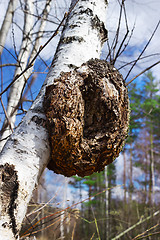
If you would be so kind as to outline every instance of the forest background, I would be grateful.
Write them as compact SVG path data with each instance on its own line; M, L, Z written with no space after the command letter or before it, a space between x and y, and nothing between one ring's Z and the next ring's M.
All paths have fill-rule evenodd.
M29 208L29 212L22 229L22 236L35 236L39 239L142 239L160 239L159 213L160 181L159 175L160 169L159 159L160 155L160 93L160 66L158 65L136 78L132 83L128 83L135 76L158 61L160 53L159 40L159 13L160 5L159 1L122 1L114 0L109 2L107 18L108 39L102 51L101 58L110 61L114 61L115 66L122 74L128 85L131 109L131 113L129 135L123 150L119 157L102 172L83 178L76 177L66 178L46 170L41 179L41 184L35 192ZM17 67L17 61L22 45L22 41L25 10L25 1L18 1L15 9L11 24L0 60L1 92L11 83ZM33 70L28 77L27 82L21 93L20 100L15 112L16 120L13 130L18 124L27 111L38 94L50 66L62 29L45 48L37 58ZM63 16L69 7L71 1L48 1L51 5L46 18L47 22L40 39L38 47L46 42L60 23ZM40 24L40 20L45 8L47 1L33 1L35 10L32 14L34 23L32 31L32 44L34 45ZM5 112L7 108L10 87L1 97L0 116L1 136L4 130L4 122L7 116ZM2 24L9 1L0 1L0 24ZM34 214L31 218L29 213L34 209ZM42 206L41 210L36 212L38 206ZM58 209L63 210L60 214Z

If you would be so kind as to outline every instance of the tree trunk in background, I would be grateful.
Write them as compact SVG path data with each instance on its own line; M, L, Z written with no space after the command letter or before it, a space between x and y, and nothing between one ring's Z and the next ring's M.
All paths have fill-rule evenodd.
M1 151L8 137L13 131L16 118L16 112L15 107L16 108L19 101L21 97L21 92L27 80L27 76L23 75L11 86L8 101L6 114L8 119L5 120L2 128L2 132L0 144L0 151ZM20 65L16 68L14 76L18 75L26 68L28 59L31 51L32 43L31 35L32 35L33 22L34 4L33 5L34 0L26 0L25 5L24 23L23 34L23 38L18 57L18 61L17 64ZM14 109L15 111L13 115Z
M107 171L108 167L106 165L105 170L105 190L106 188L105 197L105 205L106 219L106 228L105 226L106 230L106 240L109 240L109 189L108 178Z
M10 29L10 25L11 25L15 9L16 9L17 4L18 0L10 0L8 6L4 19L4 20L1 27L0 32L0 57L2 54L2 52L5 44L9 29Z
M22 222L26 212L27 206L32 194L32 192L49 160L50 152L50 146L48 140L48 134L45 126L46 118L43 109L43 99L46 85L52 84L55 78L59 76L61 71L65 72L70 71L75 67L72 66L78 66L92 58L100 58L101 49L104 41L98 24L93 26L92 18L96 17L98 23L105 23L107 3L105 0L90 0L88 1L80 0L69 16L65 25L59 45L52 66L44 84L37 98L19 126L15 130L5 145L1 153L0 160L0 167L1 181L0 191L1 195L0 204L1 209L0 226L0 235L3 240L12 240L18 237Z
M129 201L131 204L132 199L133 187L133 165L132 160L133 156L132 149L132 144L130 144L129 155L130 168L129 175L129 181L130 179L129 188Z
M45 4L41 19L40 24L35 41L33 47L32 46L32 31L34 23L33 19L34 9L33 1L27 0L25 10L26 10L25 15L24 23L23 38L18 58L18 64L21 65L17 67L15 72L14 77L18 74L19 74L26 68L28 59L30 63L38 51L40 41L43 35L44 30L46 25L46 20L48 16L51 6L51 0L46 0L46 4ZM5 120L2 128L2 132L0 144L0 149L1 151L3 147L9 136L12 132L15 124L16 118L17 109L19 104L22 97L23 91L28 79L32 73L33 69L33 67L32 67L21 77L11 86L9 96L6 114L7 114L8 120L7 119Z
M124 149L123 154L124 165L123 168L123 180L124 194L124 206L126 209L126 154Z
M29 62L31 62L31 61L35 56L39 48L40 41L43 36L44 31L46 26L46 21L47 19L51 8L52 0L46 0L46 5L45 3L44 9L41 15L42 15L41 17L40 24L36 37L35 44L34 42L33 48L31 53ZM28 73L30 71L31 73L31 68L28 72L27 70ZM28 75L30 75L29 73Z
M154 148L153 141L153 125L151 122L150 133L150 180L149 187L150 203L151 205L155 203L155 179L154 164L154 159L153 146Z
M149 155L148 146L148 140L147 133L145 130L145 141L143 147L145 162L145 185L144 189L145 193L144 192L145 198L144 202L145 204L147 203L149 198L148 184L149 180L148 182L149 178L149 164L150 166L149 160L150 162L149 158L148 153Z
M64 209L68 206L66 206L67 200L67 193L68 183L69 179L67 178L65 178L65 181L63 193L63 200L62 209ZM66 215L65 217L66 213L65 211L61 213L61 217L60 230L60 234L62 240L64 237L64 222ZM69 227L69 224L68 225Z
M129 225L131 223L132 209L132 202L133 186L133 164L132 160L133 156L133 152L132 143L130 143L129 150L129 174L128 172L129 180L129 204L127 204L128 210L128 221Z

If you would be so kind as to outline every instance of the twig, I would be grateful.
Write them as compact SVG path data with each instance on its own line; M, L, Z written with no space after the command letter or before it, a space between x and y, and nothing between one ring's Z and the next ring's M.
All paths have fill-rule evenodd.
M15 56L4 46L0 44L0 46L4 48L17 62L19 62L17 58L15 58Z
M117 35L116 41L115 45L113 49L114 49L114 53L115 51L115 49L118 43L119 34L120 30L120 26L122 15L122 11L123 9L124 13L126 28L126 33L122 41L121 42L121 43L117 52L114 58L113 59L113 65L115 64L116 60L120 55L124 50L122 52L121 49L123 46L126 39L128 35L129 31L128 25L126 12L125 7L124 0L122 0L120 12L119 22L116 35ZM121 50L121 53L120 52Z
M160 236L160 231L158 232L156 232L148 234L138 238L139 239L148 239L146 238L150 237L154 235L158 235L159 234Z
M75 6L79 0L78 0L69 11L67 14L67 12L65 13L63 18L57 29L48 41L42 46L41 45L38 51L37 50L35 56L30 60L32 61L28 61L28 64L26 68L18 75L16 75L12 82L3 90L2 88L0 95L0 98L2 94L6 91L7 91L10 86L21 76L30 68L32 67L37 57L40 53L48 44L52 39L54 37L57 35L59 29L62 25L65 19ZM25 94L23 98L22 97L23 92L26 84L27 82L26 78L25 80L25 83L23 88L21 92L21 95L20 100L17 105L18 106L15 106L11 114L12 117L13 115L20 105L21 105L25 98ZM10 126L9 121L9 120L7 116L6 115L7 121L7 122L3 128L3 130L7 127L8 123ZM44 13L45 17L42 18L46 18L46 16ZM31 81L31 85L32 83L34 81ZM49 0L50 3L51 0ZM24 77L25 79L25 76ZM29 91L29 88L28 89Z
M1 67L6 67L11 66L18 67L19 65L12 63L14 64L10 63L8 64L1 64L0 67L3 68Z
M93 207L91 207L94 219L94 220L96 227L98 238L98 240L101 240L98 226L96 217L95 216L93 209Z
M114 60L115 50L118 43L119 36L121 23L122 16L123 4L123 0L122 1L122 3L121 4L119 18L118 25L115 38L115 43L113 47L113 58Z
M9 119L5 108L1 97L0 95L0 99L1 103L5 116L7 120L7 127L9 125L10 128L13 134L13 129L11 125L11 123Z
M136 60L128 72L125 78L125 81L127 79L131 72L134 67L139 60L142 55L145 51L150 43L158 28L160 24L160 19L156 26L150 38L145 46Z
M93 196L87 198L79 202L75 203L70 206L65 208L65 209L60 210L55 213L49 215L44 217L44 218L41 219L36 222L33 226L33 227L31 227L21 236L25 236L23 235L27 236L25 234L31 229L36 226L42 219L47 219L45 218L51 217L57 214L59 214L69 209L71 209L71 208L83 203L84 202L88 200L90 200L94 197L107 191L108 189L106 189L102 191L93 195ZM113 188L121 186L122 185L118 185L116 186L115 186L111 188L109 188L109 189L113 189Z
M127 83L126 82L126 86L127 86L131 83L138 77L144 73L152 68L157 65L160 64L160 61L159 61L155 63L144 70L138 74Z
M153 53L155 54L151 54L146 56L141 57L139 60L143 60L143 59L155 56L159 56L160 54L160 53ZM117 69L119 70L127 66L128 65L129 65L135 62L136 60L136 59L129 62L125 63L125 64L118 68Z
M134 240L144 238L146 236L141 236L148 232L154 229L160 225L158 224L156 224L156 225L152 227L149 229L148 229L142 233L137 235L136 237L131 240Z
M155 212L153 215L149 216L144 219L140 219L140 221L130 227L123 232L118 235L111 240L115 240L119 239L124 235L130 231L144 222L149 220L151 218L159 214L160 213L160 209L159 211Z
M39 211L49 204L57 195L61 188L60 186L59 188L53 197L46 203L41 207L34 211L33 211L26 216L28 217L33 214Z
M32 67L35 60L40 53L49 43L58 33L58 32L64 21L73 9L78 2L80 0L77 0L75 4L74 5L70 10L70 11L65 13L64 16L59 25L53 34L49 39L42 47L42 44L39 48L39 50L38 50L36 55L35 56L23 71L18 75L16 75L12 82L0 93L0 96L2 96L2 94L8 90L14 82L22 76L26 71Z

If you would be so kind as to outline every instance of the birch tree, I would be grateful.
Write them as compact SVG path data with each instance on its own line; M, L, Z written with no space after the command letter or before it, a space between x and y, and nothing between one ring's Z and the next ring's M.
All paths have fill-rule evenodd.
M48 15L51 7L51 0L47 0L43 10L39 28L37 34L34 44L32 44L33 39L32 36L34 24L34 1L28 0L26 0L25 3L24 22L23 37L17 61L18 66L17 66L14 74L14 78L20 74L21 72L25 70L28 61L31 62L34 58L38 50L40 41L43 35L44 29L45 29L46 21ZM32 67L26 71L17 81L12 84L9 95L6 113L6 117L7 117L3 124L1 132L0 151L3 147L9 136L13 131L15 124L17 109L20 102L23 91L28 79L32 73L33 69L33 67Z
M71 9L74 9L69 13L62 36L55 55L53 63L45 82L37 98L21 123L15 130L3 148L0 158L1 186L0 190L1 194L0 205L1 210L0 225L0 237L6 240L18 239L21 224L25 215L27 206L32 194L32 192L38 182L38 180L49 161L50 153L50 145L48 139L48 133L45 126L46 120L43 107L43 99L46 86L52 84L55 78L59 76L61 71L66 72L70 72L73 68L82 66L80 65L92 58L100 58L101 49L104 41L104 33L100 32L103 29L99 25L105 22L106 15L107 1L98 0L94 1L85 1L81 0L77 2L74 0L71 5ZM97 24L93 26L92 20L96 17L98 19ZM71 40L66 43L63 39L67 39Z
M1 56L4 46L7 36L10 26L11 25L14 12L17 5L17 2L19 1L15 0L10 0L8 6L5 17L4 16L4 20L0 30L0 54Z
M104 162L99 161L95 158L98 146L101 146L100 138L102 135L99 130L98 122L102 120L101 107L93 97L88 100L85 94L85 100L91 103L87 113L84 117L88 120L79 127L78 122L82 117L80 112L86 110L83 104L77 104L73 114L78 119L67 121L73 111L68 111L70 115L62 116L64 121L68 128L73 129L72 133L76 132L78 128L83 131L70 143L77 142L72 145L83 145L81 149L74 148L62 149L58 157L56 147L62 142L68 146L71 139L63 136L63 124L56 128L62 135L52 135L51 131L55 124L54 120L49 115L49 122L45 114L47 109L52 111L56 106L60 113L62 108L59 103L64 103L63 107L69 107L66 103L59 98L53 105L53 109L49 109L48 102L44 100L49 89L51 98L56 86L60 86L57 97L61 90L68 94L72 87L76 83L75 92L79 86L83 92L87 91L94 82L92 76L101 75L106 73L100 66L92 63L102 63L98 60L100 57L102 47L107 38L107 32L105 24L108 0L72 0L71 6L69 12L65 14L57 30L53 33L52 37L57 36L60 26L65 25L49 72L41 90L35 101L25 117L6 143L1 153L0 160L0 168L1 182L0 191L1 195L0 204L0 236L4 239L18 239L22 221L26 213L27 205L43 171L47 166L56 170L57 173L62 173L66 176L71 176L78 170L81 176L91 174L93 170L100 171L117 156L120 150L112 140L104 149L102 143L102 150L106 150L101 158L105 159L106 155L112 158ZM44 27L44 23L42 19L32 53L30 46L32 31L31 20L24 28L24 32L30 37L30 41L24 44L26 39L22 42L22 46L26 46L31 55L23 59L19 53L19 61L21 61L21 70L15 74L12 84L12 88L19 88L21 94L27 78L32 72L33 68L33 64L36 58L35 54L40 52L52 38L49 39L46 44L39 47L39 40L42 35ZM109 52L106 59L109 59L112 64L114 64L127 47L130 37L127 38L129 32L124 0L118 1L120 8L117 30L112 44L108 43ZM110 77L110 72L107 72L107 76L103 77L99 84L108 82L103 89L108 88L108 98L115 95L117 100L121 91L125 91L125 87L119 88L117 79ZM5 20L1 28L1 33L5 38L0 37L0 44L4 45L17 1L10 0ZM90 145L95 150L89 155L94 155L94 158L83 159L75 164L71 164L69 171L67 170L70 163L66 158L72 151L72 156L78 159L81 159L79 152L85 148L90 151ZM125 78L127 78L132 70L139 60L143 59L142 55L146 49L154 35L160 23L159 21L150 39L136 60L130 63L132 66ZM104 129L106 126L111 130L110 134L103 133L103 139L109 138L116 139L118 137L112 135L113 128L108 117L108 122L104 121ZM125 17L126 33L120 43L119 39L123 10ZM83 144L79 140L83 132L86 137L90 129L93 134L93 128L96 130L89 141L83 141ZM49 5L51 1L46 0L45 12L43 11L44 20L49 12ZM32 7L28 7L28 12L25 11L26 18L30 16L30 20L34 15ZM159 63L159 61L149 67L131 80L128 84L134 80L135 78ZM16 112L16 106L19 101L20 93L15 103L10 106ZM8 111L7 115L11 117L12 129L14 125L15 117L12 119L12 113ZM119 121L119 117L117 117L117 104L112 113L116 116L115 120ZM82 87L81 82L84 80L85 76L89 83ZM69 105L70 100L75 100L75 93L66 101ZM34 4L32 0L24 0L27 5ZM87 134L83 130L84 125L89 128ZM122 147L124 141L119 141L117 145ZM65 82L67 90L60 87ZM92 62L90 70L87 63ZM108 67L103 61L102 66ZM92 105L96 106L93 113ZM96 68L95 74L91 70ZM4 90L0 95L1 96L7 90ZM105 105L110 106L111 101ZM97 87L96 91L100 93L99 89ZM52 125L48 128L48 122ZM106 176L106 186L108 185ZM22 68L23 60L25 63ZM127 62L124 66L130 64ZM4 141L0 147L3 147ZM56 160L54 155L56 151ZM12 11L9 10L11 5ZM6 18L9 23L5 22ZM77 117L76 112L80 115ZM98 165L94 165L97 161ZM27 32L25 29L28 26ZM115 154L113 158L113 151ZM127 105L125 106L128 111ZM107 194L106 198L108 202Z
M25 6L25 11L24 23L23 38L18 58L18 65L15 71L14 77L22 72L26 67L28 58L30 54L32 41L31 36L33 24L33 9L34 9L33 5L33 1L28 0L30 1L26 1ZM8 136L13 132L16 115L17 114L12 114L18 103L20 99L21 93L22 90L26 80L26 76L23 75L12 85L10 90L7 108L6 114L8 119L4 123L2 130L2 132L4 127L5 129L0 139L4 141L0 141L0 150L1 150L6 141ZM8 125L7 127L5 126Z

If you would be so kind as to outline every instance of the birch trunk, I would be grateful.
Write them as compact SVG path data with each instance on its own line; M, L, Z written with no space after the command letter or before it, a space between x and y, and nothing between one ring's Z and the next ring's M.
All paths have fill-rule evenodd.
M130 188L129 193L129 197L130 207L131 205L132 200L133 186L133 165L132 160L133 156L132 149L132 144L130 144L130 149L129 150L130 154L128 155L130 155L129 160L130 164L129 177L130 182L129 185L129 190Z
M1 27L0 32L0 56L1 56L6 40L8 32L10 28L10 26L12 22L13 15L17 5L18 0L10 0L8 6L4 19L4 20Z
M34 6L32 1L26 2L26 8L24 25L24 29L23 33L24 37L22 43L21 48L18 59L20 63L20 64L19 68L18 66L15 72L14 77L18 74L20 74L26 67L28 60L28 58L30 63L36 54L38 50L40 41L43 36L43 34L46 24L46 20L48 16L51 6L51 0L46 0L46 4L45 4L39 28L37 34L35 42L31 52L32 43L31 38L32 31L33 25L33 20ZM5 119L2 129L2 131L4 126L4 128L3 135L2 133L0 144L0 150L3 150L2 149L10 134L11 134L15 124L16 118L17 109L16 109L22 96L23 90L26 83L28 79L31 75L33 70L32 66L25 74L25 75L19 78L12 86L10 91L8 104L7 107L7 115L9 123L9 125Z
M126 156L125 151L124 149L123 154L124 165L123 168L124 168L123 171L123 179L124 193L124 206L126 209L126 191L127 193L126 186Z
M155 172L154 167L155 169L154 164L154 154L153 150L154 152L153 136L153 124L151 121L150 134L150 170L151 168L150 172L151 171L150 177L151 187L151 191L150 189L151 193L150 192L151 196L151 204L153 204L154 206L155 202Z
M46 0L46 3L43 11L41 20L40 24L36 38L35 43L32 50L30 58L30 63L36 54L38 50L41 38L43 37L43 35L46 25L46 20L48 17L49 12L50 12L52 0ZM27 73L32 72L32 68L30 68L28 72L27 70ZM29 73L28 75L30 75Z
M25 14L24 21L23 38L18 58L18 62L19 66L16 68L14 76L19 75L26 67L29 56L31 52L32 43L31 36L33 25L33 8L34 10L33 0L26 0L25 3ZM0 147L1 151L4 145L7 140L7 137L12 133L14 126L16 118L16 110L13 115L13 113L20 99L22 90L26 81L27 77L28 76L24 75L19 78L11 87L8 100L7 109L7 115L8 119L4 121L4 123L2 129L3 134L1 136Z
M65 209L66 208L67 198L67 191L69 179L67 178L65 178L64 188L63 195L63 200L62 209ZM61 214L60 230L60 232L61 239L64 239L65 238L64 233L64 222L66 215L65 217L66 213L64 210Z
M50 153L50 146L48 140L48 134L45 125L46 120L43 109L43 98L46 85L52 84L57 76L58 77L61 71L65 72L73 70L73 65L79 66L91 58L99 58L104 39L101 38L100 29L98 25L93 27L92 21L95 16L101 22L105 22L106 15L107 1L103 0L87 0L89 1L80 0L68 17L52 66L44 84L39 94L34 103L19 126L15 130L5 145L1 153L0 160L1 183L0 190L1 194L0 205L1 209L0 224L0 235L3 240L10 240L17 239L18 237L22 222L26 212L27 206L32 194L32 192L38 182L38 180L44 169L48 164ZM66 42L64 39L71 40Z

